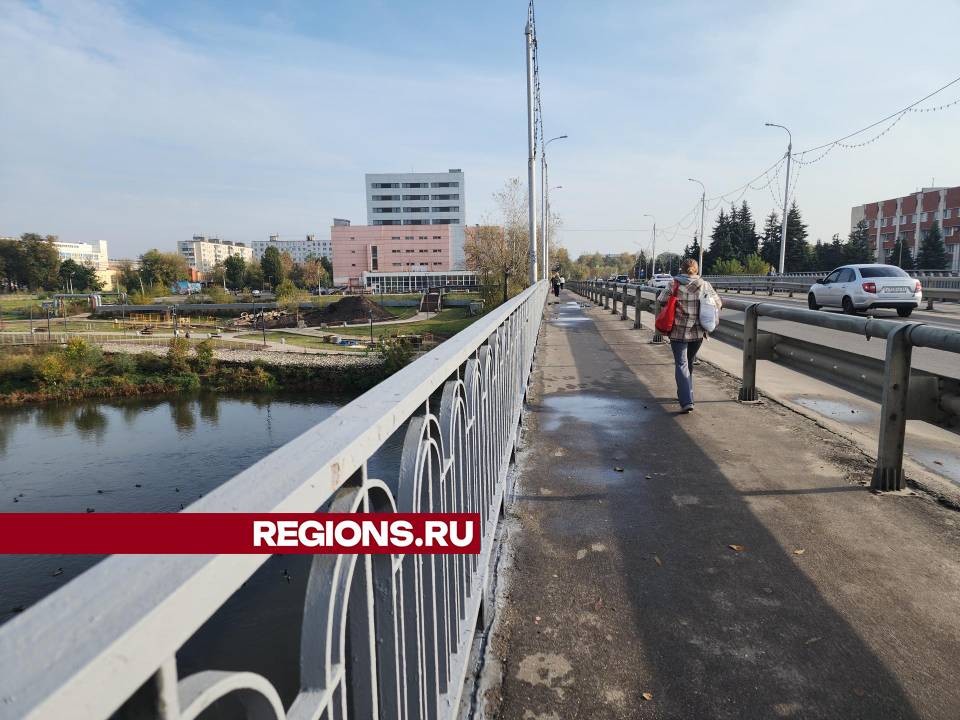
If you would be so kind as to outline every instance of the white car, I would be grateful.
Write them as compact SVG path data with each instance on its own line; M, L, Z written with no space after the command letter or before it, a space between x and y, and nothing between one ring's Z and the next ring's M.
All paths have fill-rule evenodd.
M654 275L650 284L655 287L663 289L672 286L674 279L670 274L658 273Z
M808 293L808 307L816 311L823 307L838 307L848 314L879 308L896 309L899 317L908 317L922 302L922 284L899 267L881 264L850 264L838 268L811 286Z

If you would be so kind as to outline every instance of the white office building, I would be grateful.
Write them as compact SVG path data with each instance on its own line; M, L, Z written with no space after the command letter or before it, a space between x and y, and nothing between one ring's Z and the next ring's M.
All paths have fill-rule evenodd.
M288 253L295 263L302 264L308 262L311 258L318 258L322 257L331 258L332 248L330 239L316 239L315 235L310 234L300 238L290 239L281 239L279 235L271 235L269 240L253 240L252 245L253 257L258 260L262 258L265 250L269 247L276 247L280 253Z
M107 241L101 240L95 244L64 242L58 240L53 242L58 252L61 261L69 259L81 265L91 265L97 270L108 270L108 258Z
M433 173L369 173L365 175L365 189L368 225L451 225L452 257L453 267L459 269L464 267L464 228L466 223L465 206L465 180L463 170L452 169L447 172Z
M222 263L230 256L239 255L247 262L251 262L253 258L253 251L243 243L222 240L218 238L195 235L191 240L178 242L177 250L187 261L188 265L201 273L210 272L217 263Z

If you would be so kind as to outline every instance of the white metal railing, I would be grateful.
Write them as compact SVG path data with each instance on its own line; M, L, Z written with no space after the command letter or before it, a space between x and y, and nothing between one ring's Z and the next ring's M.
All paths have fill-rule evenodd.
M270 556L266 555L162 556L111 556L0 628L0 718L107 718L150 681L156 718L192 719L223 696L232 695L255 718L451 718L456 713L487 578L487 571L548 287L539 282L187 508L185 512L431 511L480 513L483 532L481 555L394 556L314 555L303 610L299 692L289 709L283 707L276 689L260 674L211 669L180 678L175 653ZM367 460L403 425L407 425L395 497L384 481L367 476Z

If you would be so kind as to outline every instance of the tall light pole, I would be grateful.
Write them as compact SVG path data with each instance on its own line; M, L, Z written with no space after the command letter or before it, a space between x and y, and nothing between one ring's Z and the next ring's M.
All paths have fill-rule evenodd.
M534 69L533 65L534 39L531 18L528 19L525 30L526 44L527 90L528 118L528 175L529 231L529 281L531 285L536 284L538 274L537 270L536 199L536 155L534 123Z
M656 273L655 261L656 263L656 223L654 215L650 214L644 214L643 217L649 217L653 219L652 240L652 251L651 249L652 257L650 278Z
M549 192L547 171L546 154L546 147L555 140L566 139L568 135L561 135L550 139L545 142L542 149L541 164L542 175L541 182L541 187L542 195L541 199L542 209L542 233L543 237L542 248L543 266L543 275L544 279L549 279L549 245L548 230L549 226L548 219L548 196Z
M792 150L792 135L789 130L785 126L768 122L764 124L769 127L778 127L785 130L788 135L788 147L786 153L786 174L784 198L779 266L779 272L782 276L785 271L785 261L787 226L787 220L789 197L789 187L790 169Z
M703 264L704 240L704 228L705 206L705 185L700 181L693 178L688 178L689 181L700 184L702 189L701 204L701 217L699 243L699 252L698 263L699 271L702 275L704 273Z

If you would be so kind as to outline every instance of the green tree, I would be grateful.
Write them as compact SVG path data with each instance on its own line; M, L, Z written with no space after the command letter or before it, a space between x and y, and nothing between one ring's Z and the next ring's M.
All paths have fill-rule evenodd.
M244 276L243 286L252 289L261 289L264 281L264 278L260 263L252 263L247 265Z
M45 237L35 233L26 233L21 236L16 253L12 256L13 264L11 269L17 285L34 290L42 289L51 290L58 289L60 282L58 272L60 263L59 254L54 244L56 237L49 235Z
M763 260L759 254L755 253L746 256L743 263L744 273L748 275L766 275L769 271L771 266L767 262Z
M260 262L263 279L274 287L278 286L284 279L283 263L280 252L275 246L269 246L265 250Z
M773 210L766 218L760 244L760 254L763 260L775 268L779 269L779 256L781 239L782 227L778 214Z
M924 234L917 253L916 263L919 269L941 270L949 268L946 249L938 222L934 223Z
M241 289L244 283L246 267L246 263L244 259L241 255L230 255L224 262L224 268L227 285L232 289Z
M714 275L739 275L744 274L744 266L735 258L717 260L711 267L710 273Z
M807 240L807 226L803 223L800 211L795 201L791 205L787 215L787 234L785 268L785 272L793 272L805 270L810 263L811 257L810 249Z
M692 243L684 248L683 254L685 258L699 259L700 247L698 236L694 234Z
M745 199L738 211L731 207L731 214L733 222L732 234L733 248L736 257L743 262L747 256L758 253L759 243L753 216Z
M97 277L96 270L92 265L76 263L73 259L68 259L61 262L58 272L62 288L72 287L75 292L91 291L96 292L102 290L103 282Z
M904 238L899 237L889 252L887 263L893 265L897 266L905 270L914 270L916 268L913 256L909 246Z
M225 284L226 275L224 263L221 261L217 261L206 276L206 280L212 285L218 286L222 289Z
M332 262L329 257L323 256L320 261L329 278L331 278L331 283L333 276L333 271Z
M733 241L734 221L721 209L711 236L711 242L704 255L704 265L711 268L719 261L730 260L736 258ZM734 215L736 210L732 208Z
M140 274L144 283L151 285L168 285L176 281L186 279L189 274L189 268L185 258L177 253L162 252L156 249L152 249L140 256Z
M870 242L868 222L862 218L855 227L849 234L847 242L844 248L843 258L843 262L848 263L870 263L875 262L875 256L873 247Z

